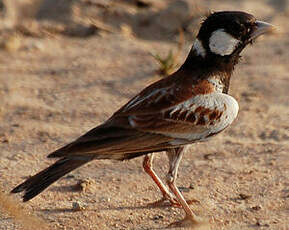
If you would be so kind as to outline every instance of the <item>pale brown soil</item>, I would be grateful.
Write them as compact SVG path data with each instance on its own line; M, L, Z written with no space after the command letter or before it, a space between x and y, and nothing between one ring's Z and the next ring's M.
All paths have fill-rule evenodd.
M165 32L175 28L159 27L154 18L164 11L167 1L152 1L154 6L144 9L140 9L120 3L105 14L102 7L94 3L107 3L95 0L90 6L81 7L86 1L79 1L79 9L72 12L77 15L79 22L84 23L84 15L101 21L110 31L101 31L90 37L65 36L57 33L41 33L41 37L32 37L20 35L20 47L0 51L0 175L1 191L8 194L11 189L25 179L53 162L45 157L48 153L65 144L104 121L116 110L144 87L159 78L156 73L158 66L150 53L167 54L170 49L176 50L177 33ZM198 13L204 13L206 8L217 10L244 10L279 27L279 34L262 38L243 52L243 59L236 69L231 83L230 94L238 100L240 107L238 118L226 131L208 142L191 145L181 164L177 184L182 188L185 198L199 200L190 207L200 216L208 219L212 229L239 230L252 229L289 230L289 122L288 98L289 48L288 24L289 10L288 1L235 1L207 1L199 5L189 1L190 10L195 19L191 22L197 26L200 20ZM142 157L125 162L96 161L76 170L54 184L30 202L21 205L18 195L15 199L24 210L23 216L34 215L41 219L52 229L167 229L168 224L183 218L184 213L181 209L169 207L152 208L147 205L161 197L159 191L142 169ZM0 229L24 229L28 224L12 213L20 210L16 203L11 203L12 209L0 211ZM163 177L167 170L167 160L165 154L159 153L154 164L157 173ZM182 62L189 50L194 36L187 33L179 62ZM74 186L82 180L90 180L83 192ZM136 24L138 17L142 17L151 24L147 28ZM72 206L75 201L86 207L80 211L73 211ZM57 20L50 22L50 26L64 23ZM188 30L194 34L196 26Z

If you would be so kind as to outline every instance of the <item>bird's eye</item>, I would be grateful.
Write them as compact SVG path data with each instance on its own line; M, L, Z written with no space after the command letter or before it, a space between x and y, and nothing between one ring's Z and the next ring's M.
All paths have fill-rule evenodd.
M239 33L239 37L240 36L247 32L247 28L242 24L239 24L239 31L238 29Z

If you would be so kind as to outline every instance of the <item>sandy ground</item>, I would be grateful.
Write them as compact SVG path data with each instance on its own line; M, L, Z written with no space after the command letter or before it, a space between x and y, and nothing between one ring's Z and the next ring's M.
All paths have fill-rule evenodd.
M170 49L176 50L178 36L174 30L179 24L178 18L193 16L192 25L187 33L179 62L181 63L188 52L196 29L200 19L198 13L204 13L207 8L215 10L244 10L279 27L279 34L261 39L243 52L243 60L237 67L231 83L230 93L238 100L240 107L238 118L228 130L208 142L192 145L182 161L177 182L186 198L199 200L190 206L198 215L209 220L212 229L238 230L252 229L289 230L289 143L288 105L289 42L288 25L289 9L287 1L205 1L199 4L187 1L189 8L179 6L181 11L167 9L168 1L153 1L151 6L141 8L121 3L111 6L104 1L79 1L78 10L72 10L79 22L84 23L84 18L100 19L108 29L89 37L66 36L46 32L39 37L21 36L21 47L14 52L5 50L0 51L0 176L1 191L7 193L15 186L29 176L52 163L45 157L48 153L65 144L107 119L111 114L145 86L159 78L156 72L158 64L149 53L167 54ZM161 198L159 191L142 169L142 157L125 162L96 161L76 170L57 182L36 198L22 205L16 196L17 201L28 215L34 215L44 220L50 229L167 229L168 224L183 218L184 212L178 208L166 207L151 208L146 205ZM0 229L24 229L23 221L18 221L2 210L0 214ZM159 153L154 164L157 173L163 177L167 170L167 160L165 154ZM167 11L176 15L180 12L186 12L168 25L164 23ZM86 209L79 211L73 211L73 202L79 202ZM84 180L85 188L81 190L75 185ZM59 20L51 23L61 24Z

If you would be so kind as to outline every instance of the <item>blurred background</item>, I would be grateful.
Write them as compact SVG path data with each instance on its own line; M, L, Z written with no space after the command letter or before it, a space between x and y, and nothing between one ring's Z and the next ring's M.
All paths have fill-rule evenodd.
M230 94L236 98L240 105L239 116L232 126L222 134L208 142L193 145L185 157L180 167L179 184L185 196L200 201L191 207L201 216L207 217L215 229L289 229L289 169L288 145L289 133L288 119L289 27L289 0L94 0L0 0L0 190L6 193L28 176L47 166L51 161L45 158L48 153L65 144L107 119L116 110L147 85L173 72L181 65L189 51L201 22L210 11L231 10L241 10L253 14L256 18L277 25L277 34L259 38L257 42L243 51L241 63L237 67L231 83ZM135 159L128 162L117 162L103 161L87 165L65 177L29 203L20 206L28 213L33 213L53 229L161 229L170 223L183 218L182 210L174 208L147 208L146 204L155 201L160 195L150 179L143 173L141 159ZM10 211L0 207L0 229L30 229L33 223L12 215L20 204L11 203ZM155 161L156 170L162 177L167 170L165 154L160 154Z

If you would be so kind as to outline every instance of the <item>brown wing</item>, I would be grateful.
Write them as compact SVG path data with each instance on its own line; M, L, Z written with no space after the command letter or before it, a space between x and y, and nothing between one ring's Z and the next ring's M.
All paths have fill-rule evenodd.
M117 111L113 116L124 115L149 114L154 114L160 111L165 110L186 101L191 98L197 95L203 95L211 93L215 90L213 85L207 80L196 81L190 78L182 78L182 75L177 73L169 77L161 80L151 85L146 88Z
M238 105L234 98L228 95L220 93L211 93L209 94L196 96L174 106L149 114L147 113L143 114L139 113L128 116L128 119L130 126L138 130L157 134L161 134L178 139L183 139L192 142L204 139L209 136L218 133L231 124L237 115L238 109ZM181 143L178 141L176 142L169 142L172 143Z
M85 155L89 154L93 155L97 158L108 159L126 159L149 152L160 151L192 142L188 140L187 135L192 133L203 134L207 129L201 117L210 113L212 118L215 116L217 120L219 115L208 109L199 107L194 112L192 106L188 108L188 103L196 103L195 107L200 102L192 100L198 92L195 91L201 89L205 92L206 88L197 86L188 87L176 86L174 81L164 86L160 85L152 85L143 91L124 106L117 112L104 124L90 131L72 143L57 151L49 155L49 157L58 157L70 155ZM210 84L204 81L199 84ZM194 141L202 137L195 137ZM177 131L178 135L174 135Z
M97 127L91 130L73 142L57 150L49 155L48 157L62 157L76 155L80 156L83 155L87 156L90 155L98 159L113 159L120 160L132 158L143 154L148 152L159 151L165 150L169 145L168 143L174 138L170 137L167 137L161 134L156 134L139 131L135 129L116 126L112 122L108 122L105 124Z

